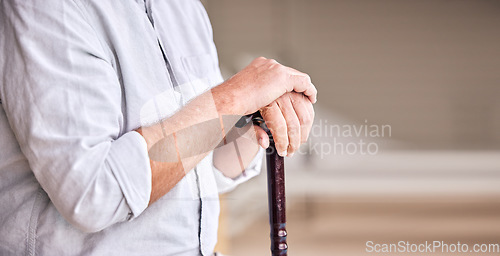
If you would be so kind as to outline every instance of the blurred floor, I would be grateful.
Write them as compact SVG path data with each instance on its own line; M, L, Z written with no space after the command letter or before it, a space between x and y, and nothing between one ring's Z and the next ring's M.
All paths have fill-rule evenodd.
M458 241L472 245L476 243L500 243L500 199L493 197L472 197L466 198L448 197L436 198L396 197L373 198L365 197L359 198L319 197L305 200L290 207L288 213L289 248L290 255L365 255L376 254L365 252L367 240L377 243L396 243L400 241L409 241L413 243L419 243L427 241L443 241L450 244ZM243 232L229 239L229 253L234 256L269 255L269 230L267 216L261 216ZM413 253L378 253L378 255L430 255ZM498 253L463 253L459 255L498 255ZM458 255L450 253L434 253L431 255Z

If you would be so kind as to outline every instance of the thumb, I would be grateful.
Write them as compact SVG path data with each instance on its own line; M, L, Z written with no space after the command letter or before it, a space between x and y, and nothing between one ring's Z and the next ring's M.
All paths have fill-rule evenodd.
M268 134L259 126L257 125L253 125L255 132L256 138L257 140L259 145L265 149L267 149L268 148L270 143Z

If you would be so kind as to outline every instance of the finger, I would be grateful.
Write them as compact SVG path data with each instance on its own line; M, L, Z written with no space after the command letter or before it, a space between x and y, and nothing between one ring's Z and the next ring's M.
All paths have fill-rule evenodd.
M311 104L305 104L310 114L310 118L311 116L310 121L312 125L314 122L315 115L315 111L313 105Z
M313 105L308 103L305 103L305 105L309 112L310 116L309 122L310 121L309 125L309 129L310 129L308 133L307 132L307 136L306 141L310 135L312 128L312 127L314 124L315 113Z
M314 109L313 104L306 104L305 105L309 113L312 118L311 117L311 122L315 121L314 120L315 113ZM294 93L298 100L298 96L300 96L305 99L308 99L302 102L306 103L309 100L304 94L300 93ZM310 101L308 102L310 103Z
M316 103L317 101L317 90L315 86L313 84L309 75L306 74L296 70L292 68L287 67L289 73L293 88L292 89L296 92L300 92L307 96L312 103Z
M297 149L300 145L300 137L301 139L300 130L300 122L294 109L292 102L291 94L287 93L278 99L277 103L286 121L287 129L288 140L289 144L287 150L287 156L292 156Z
M295 112L299 120L300 124L300 143L305 143L307 140L311 129L312 123L312 116L311 114L312 104L303 94L299 93L291 93L292 103Z
M273 136L274 141L277 151L280 156L287 156L288 141L287 128L286 121L280 109L275 101L270 104L262 109L261 110L261 114L266 123L266 124L270 131Z
M259 126L258 125L254 125L255 135L258 143L262 148L267 149L269 146L269 137L265 130L263 129Z

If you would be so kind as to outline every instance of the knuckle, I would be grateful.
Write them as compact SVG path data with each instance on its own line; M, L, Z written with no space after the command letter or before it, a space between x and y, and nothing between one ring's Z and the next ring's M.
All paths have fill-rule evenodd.
M300 128L300 123L299 119L294 119L292 122L291 120L288 126L288 129L293 132L297 132Z
M308 76L310 75L306 75L302 77L304 83L308 85L308 86L313 88L313 90L315 89L313 85L312 87L311 78Z
M299 139L300 133L298 129L296 130L289 130L288 132L288 136L290 140L290 142L297 142L301 139Z
M287 73L288 74L286 66L283 65L279 63L276 63L276 66L279 71L283 73Z
M277 60L271 59L269 63L272 68L279 72L283 72L284 66L276 61Z
M258 57L253 60L250 64L250 66L252 66L257 67L262 65L267 60L266 58L261 56L262 57Z
M279 107L278 106L275 100L269 104L261 108L260 111L264 118L265 119L271 118L271 116L274 112L272 111ZM267 119L266 122L268 121Z
M300 144L300 142L301 138L297 135L293 140L290 140L290 142L288 146L289 147L289 151L295 151L299 148Z
M284 149L286 149L288 146L288 138L287 138L284 136L277 136L274 138L276 146L278 149L282 149L280 150L281 152L283 148Z
M311 123L312 121L312 119L310 115L308 114L304 114L305 115L301 115L299 118L300 121L302 125L306 125Z
M274 72L275 71L278 74L281 79L282 77L282 76L284 73L282 66L283 65L277 64L272 64L272 68Z
M305 111L302 111L298 117L301 124L301 125L305 125L311 123L313 118L310 112L306 107L304 110Z
M311 82L312 81L310 75L309 74L305 74L305 76L304 76L306 80L306 81Z
M270 113L268 112L273 109L273 105L269 104L271 105L267 105L261 108L261 114L266 116Z

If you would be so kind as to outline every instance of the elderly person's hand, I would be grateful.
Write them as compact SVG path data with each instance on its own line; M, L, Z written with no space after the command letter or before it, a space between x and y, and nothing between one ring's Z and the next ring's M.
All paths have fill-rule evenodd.
M222 84L211 91L217 97L219 93L230 96L228 101L231 106L230 110L219 108L219 114L225 115L230 114L245 115L260 111L273 136L279 156L291 156L308 137L314 116L314 110L312 105L317 99L317 91L308 75L286 66L282 65L275 60L259 57L242 70ZM266 149L269 144L268 136L260 127L256 127L258 143Z
M315 103L317 99L317 91L309 76L292 68L283 65L272 59L267 59L263 57L259 57L251 62L248 66L220 85L212 89L213 98L225 98L226 101L216 103L223 107L218 107L219 114L226 115L245 115L253 113L274 102L283 95L289 92L296 92L305 95L311 103ZM229 109L223 106L231 105Z
M301 144L306 142L311 129L314 117L314 111L313 106L309 99L301 93L291 92L283 95L270 104L259 110L272 134L275 142L276 149L281 156L292 156ZM250 125L240 129L231 129L227 135L225 141L214 150L214 165L228 177L234 178L240 175L245 168L254 158L258 146L265 148L269 147L269 137L265 131L258 125L253 125L253 130ZM235 148L240 152L234 152Z
M265 121L273 136L279 156L292 156L298 149L301 144L306 142L310 133L315 113L312 104L308 98L301 93L291 92L283 95L275 101L260 110L261 114ZM258 141L261 146L265 148L269 147L269 138L262 128L255 126Z

